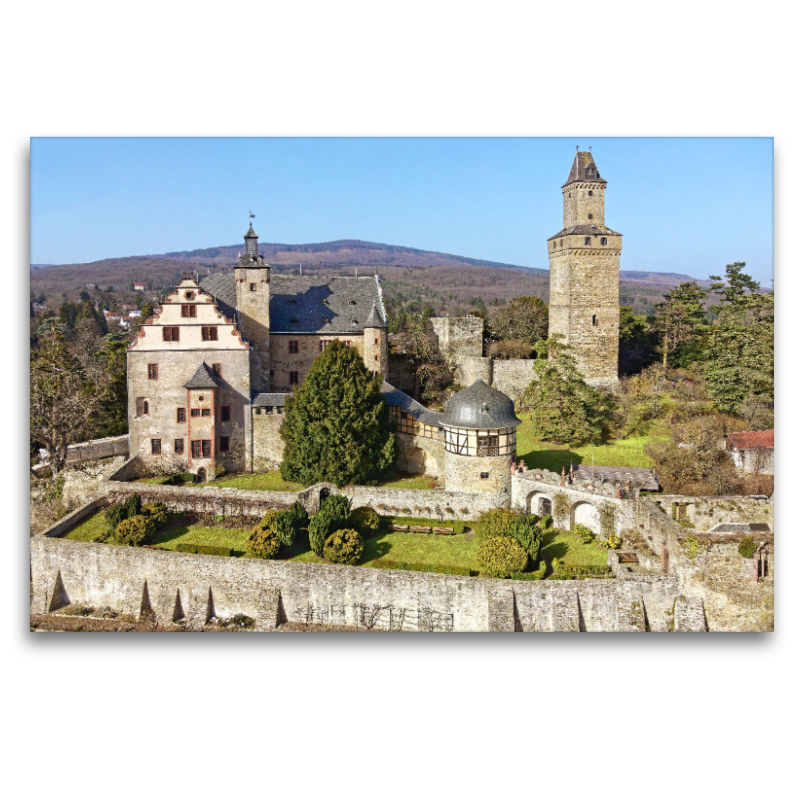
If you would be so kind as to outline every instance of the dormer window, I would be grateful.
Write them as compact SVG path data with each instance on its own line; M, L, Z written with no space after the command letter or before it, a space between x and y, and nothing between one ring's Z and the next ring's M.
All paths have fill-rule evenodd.
M296 305L296 299L294 298L290 298L289 303L292 305Z
M297 326L299 323L297 318L291 318L290 323L293 326Z

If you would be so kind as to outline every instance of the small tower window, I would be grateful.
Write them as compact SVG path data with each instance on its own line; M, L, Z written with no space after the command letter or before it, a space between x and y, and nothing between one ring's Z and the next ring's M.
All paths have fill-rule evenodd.
M606 245L607 243L607 239L606 237L602 237L601 240L601 245Z
M593 219L593 214L589 214L588 217L590 220Z
M593 196L593 191L591 190L589 190L588 193L589 196Z
M257 289L257 284L255 283L250 283L250 291L255 292Z
M598 322L597 320L597 316L596 314L592 316L592 324L593 326L597 326Z
M288 344L288 352L291 354L297 354L299 351L299 342L296 340L290 340Z
M585 237L584 242L585 245L589 245L591 242L591 237Z

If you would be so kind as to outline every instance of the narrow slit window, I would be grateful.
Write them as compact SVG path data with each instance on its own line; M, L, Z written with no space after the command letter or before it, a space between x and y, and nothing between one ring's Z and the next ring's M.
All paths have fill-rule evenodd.
M598 324L597 316L596 314L592 316L592 324L593 326L597 326Z

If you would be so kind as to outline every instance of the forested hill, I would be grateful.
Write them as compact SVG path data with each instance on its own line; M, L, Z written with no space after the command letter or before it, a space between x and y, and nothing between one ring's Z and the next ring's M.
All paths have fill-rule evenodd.
M368 274L377 270L383 282L387 299L396 300L404 305L430 302L439 310L455 311L472 306L478 298L486 305L524 295L534 295L549 299L549 270L501 263L412 248L352 240L334 242L291 245L261 242L259 250L277 271L303 270L306 274L352 274L359 268ZM174 286L186 270L201 273L230 270L242 249L242 244L153 255L106 259L86 264L31 265L31 289L37 294L60 298L64 292L73 300L86 284L98 284L102 289L113 285L124 291L133 282L147 282L154 289ZM683 274L622 271L620 285L621 304L634 306L638 313L649 310L671 287L693 278Z

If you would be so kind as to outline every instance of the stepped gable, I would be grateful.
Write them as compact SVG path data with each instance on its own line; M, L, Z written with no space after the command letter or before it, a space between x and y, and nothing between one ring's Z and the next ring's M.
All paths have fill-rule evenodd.
M386 327L385 317L377 281L374 276L364 277L351 277L337 276L333 278L280 275L271 276L270 309L270 333L305 333L344 334L363 333L364 327ZM233 317L236 309L236 289L233 273L204 276L200 282L202 288L214 296L222 312Z

